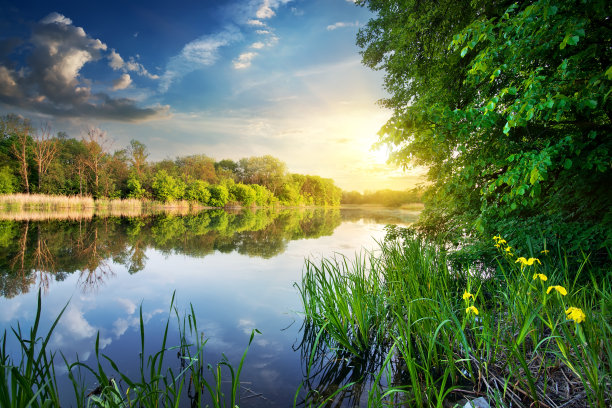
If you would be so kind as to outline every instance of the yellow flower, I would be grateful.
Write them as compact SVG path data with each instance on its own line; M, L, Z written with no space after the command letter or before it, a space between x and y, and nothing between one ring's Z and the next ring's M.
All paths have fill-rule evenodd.
M547 276L543 274L542 274L537 273L533 275L533 278L534 280L538 278L542 281L547 281Z
M505 249L506 252L510 252L512 248L511 246L507 246Z
M480 314L479 313L478 309L474 306L470 306L466 308L466 313L469 314L471 312L475 314L476 315Z
M492 238L496 241L502 238L500 237L502 236L495 236Z
M585 320L586 317L583 311L579 308L573 307L569 307L565 312L567 316L568 319L573 320L578 324Z
M507 241L503 239L499 239L498 242L498 244L506 244L507 242Z
M527 265L530 266L534 264L536 262L540 264L541 266L541 262L536 258L531 258L527 259L523 257L519 257L515 262L515 263L519 263L519 261L522 265L523 266Z
M464 291L463 297L462 295L463 300L469 300L470 297L475 300L475 299L474 295L466 291Z
M546 249L544 250L542 250L541 253L545 254L545 255L549 253L550 251Z
M495 247L499 248L501 246L499 244L495 244Z
M567 290L562 286L556 285L554 286L549 286L546 293L548 294L550 293L552 289L554 289L559 293L564 296L568 295L567 294Z

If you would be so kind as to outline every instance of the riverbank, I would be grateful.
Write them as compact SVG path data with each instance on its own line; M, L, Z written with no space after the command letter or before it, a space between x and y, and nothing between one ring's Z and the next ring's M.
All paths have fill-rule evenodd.
M334 367L339 359L348 361L347 365L357 367L370 366L373 360L382 366L375 371L363 373L370 385L369 401L373 406L402 405L424 407L462 405L467 401L483 396L491 406L606 407L612 403L612 327L612 300L611 275L590 270L587 258L576 269L567 262L562 249L551 248L538 254L531 253L527 245L509 246L501 236L490 242L498 249L497 266L492 269L450 270L445 254L436 245L405 234L402 239L388 240L382 243L379 251L358 257L352 262L346 259L325 259L319 263L307 262L302 282L298 286L302 297L307 327L317 335L317 344L310 349L312 354L327 356L321 366ZM348 387L351 379L345 378L339 385Z

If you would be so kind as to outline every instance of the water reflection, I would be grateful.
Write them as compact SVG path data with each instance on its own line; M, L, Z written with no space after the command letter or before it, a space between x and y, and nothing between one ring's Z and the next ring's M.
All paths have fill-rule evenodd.
M321 336L314 326L306 318L301 328L302 338L300 342L293 350L300 352L304 379L302 383L303 389L302 398L297 406L318 406L325 402L325 407L355 407L367 405L369 391L383 365L389 346L376 344L366 351L362 355L357 357L337 346L331 346L330 340L323 332ZM380 386L385 387L386 383L379 383ZM378 382L386 380L378 378Z
M311 209L299 211L292 210L280 211L265 210L230 213L220 210L204 211L194 215L183 216L164 214L138 218L126 217L93 218L89 220L0 221L0 294L7 299L29 291L37 283L46 291L52 280L61 281L71 274L78 274L78 283L83 292L94 291L115 275L110 262L123 265L131 275L144 269L148 260L146 253L147 249L153 248L165 255L179 254L200 258L216 252L227 253L236 252L250 257L271 258L285 251L288 241L331 235L342 219L339 209Z

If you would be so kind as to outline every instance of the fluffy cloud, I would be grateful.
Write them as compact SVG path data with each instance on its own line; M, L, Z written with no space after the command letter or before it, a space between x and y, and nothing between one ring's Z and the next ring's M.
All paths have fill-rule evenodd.
M219 58L219 49L234 43L242 39L242 35L236 27L232 26L228 26L222 31L216 34L201 37L185 45L179 54L171 58L161 79L160 89L165 93L173 82L194 71L214 64Z
M74 26L69 18L55 12L32 25L32 33L28 43L23 48L22 52L29 52L27 59L27 66L17 67L13 64L4 63L0 64L0 102L12 107L17 107L32 111L66 117L88 117L127 121L142 120L158 115L162 109L158 108L139 108L132 99L114 99L103 93L94 93L88 80L79 74L85 64L101 60L108 46L102 42L87 35L83 28ZM113 65L118 66L123 59L113 50L110 58ZM126 78L122 77L122 80L114 85L126 86Z
M113 90L122 90L127 88L131 85L132 81L132 80L129 74L125 73L121 76L121 77L113 81Z
M134 57L130 57L127 63L113 48L108 56L109 66L114 70L121 70L126 73L129 72L134 72L142 76L147 77L151 79L159 79L159 75L152 74L141 64L136 61Z
M251 62L258 54L254 52L247 52L240 54L238 58L233 61L233 65L235 69L244 69L250 67L251 63Z

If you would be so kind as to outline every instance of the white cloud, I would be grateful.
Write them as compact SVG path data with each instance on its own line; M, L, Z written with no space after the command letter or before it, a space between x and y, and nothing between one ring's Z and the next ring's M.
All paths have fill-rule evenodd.
M111 53L109 54L107 58L109 59L109 66L114 70L118 70L122 68L123 68L125 63L123 59L115 50L116 49L111 49Z
M258 54L254 52L247 52L240 54L238 58L233 61L233 65L235 69L244 69L250 67L251 63L251 62Z
M358 27L360 22L356 21L354 22L337 22L331 25L327 25L327 30L334 30L339 28L352 27Z
M270 34L271 32L268 30L256 30L256 33L262 35Z
M260 41L253 43L251 46L251 48L258 49L264 48L265 46L266 45L262 42L258 42Z
M74 26L70 19L54 11L31 26L32 30L29 40L23 48L23 58L19 61L0 62L0 102L12 107L54 116L76 118L80 117L97 118L125 121L137 121L157 116L162 112L155 108L139 108L134 100L126 98L115 99L102 92L94 93L91 88L92 81L82 75L81 70L86 64L96 62L102 58L108 46L100 40L90 37L83 28ZM123 59L113 49L108 57L110 66L114 69L120 69ZM126 77L115 85L127 86Z
M266 25L262 21L255 19L249 19L247 22L248 25L257 26L265 27Z
M49 24L56 23L66 25L70 25L72 24L72 20L56 12L52 12L41 20L41 23L45 24Z
M270 0L264 0L260 7L258 9L256 13L256 17L260 19L264 19L273 17L275 14L271 7Z
M291 10L292 14L296 16L300 16L304 15L304 11L295 7L292 7Z
M232 26L228 26L222 31L216 34L204 36L197 39L186 44L178 55L171 58L167 65L166 70L161 79L160 89L164 92L168 90L171 84L191 72L213 65L218 60L219 56L218 50L222 47L227 46L242 39L242 35L236 27Z
M132 80L129 74L125 73L121 75L121 77L113 81L113 90L122 90L127 88L131 85L132 81Z

